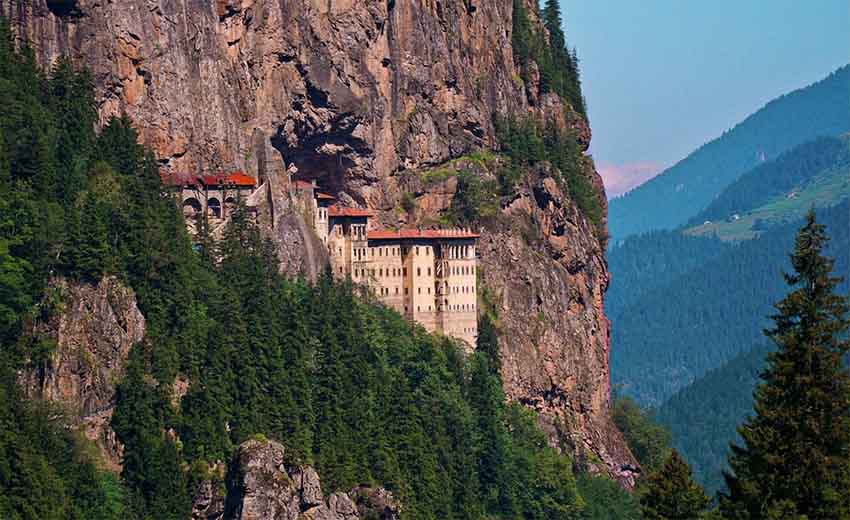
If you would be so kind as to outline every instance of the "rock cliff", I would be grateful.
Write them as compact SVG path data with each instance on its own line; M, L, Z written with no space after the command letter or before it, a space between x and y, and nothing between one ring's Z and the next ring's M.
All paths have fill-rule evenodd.
M584 150L592 137L585 121L553 94L539 95L534 78L524 83L512 59L512 2L501 0L394 1L390 0L129 0L0 0L0 13L11 21L17 35L31 42L39 59L47 64L64 54L92 70L101 121L123 111L133 119L146 143L154 149L164 171L181 174L239 168L272 184L290 177L315 180L338 197L379 210L385 224L433 223L450 205L458 184L450 175L441 183L427 185L415 180L429 167L458 166L458 157L496 144L493 120L496 114L530 115L574 130ZM635 463L609 417L608 326L601 303L608 281L604 252L591 226L545 170L531 174L523 187L485 226L481 244L484 284L500 316L504 385L509 398L539 410L553 445L574 451L590 470L605 471L630 486ZM271 214L279 244L297 243L281 252L286 270L310 274L321 260L303 259L313 248L298 219ZM597 190L600 205L606 205L602 183L588 157L583 170ZM415 193L418 210L410 214L401 210L405 193ZM268 186L272 200L281 187Z
M127 356L132 345L142 340L145 332L145 320L138 308L134 293L114 277L106 277L95 286L56 279L49 284L45 301L41 303L40 317L32 325L30 337L49 347L43 359L30 361L30 369L22 373L19 378L28 395L59 403L72 414L72 418L88 438L96 442L110 468L119 469L121 447L109 425L114 406L115 386L122 377Z
M357 487L347 493L337 492L325 497L322 491L320 477L311 466L292 466L286 463L284 448L281 444L264 439L248 440L238 447L227 478L226 490L215 484L213 479L202 481L194 500L192 518L199 520L218 520L224 518L232 518L238 520L355 520L363 519L396 520L400 517L400 507L391 494L380 488Z

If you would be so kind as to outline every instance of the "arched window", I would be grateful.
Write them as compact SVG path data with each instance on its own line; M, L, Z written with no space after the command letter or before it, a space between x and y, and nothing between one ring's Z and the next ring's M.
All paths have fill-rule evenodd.
M212 198L208 199L207 204L207 212L209 217L219 219L221 218L222 214L220 201L216 198Z
M190 197L183 201L182 208L184 217L190 218L195 217L201 212L202 207L200 203L196 198Z

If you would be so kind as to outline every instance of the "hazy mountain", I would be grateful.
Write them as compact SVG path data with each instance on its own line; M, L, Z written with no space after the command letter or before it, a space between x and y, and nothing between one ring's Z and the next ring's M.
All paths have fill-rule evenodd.
M844 66L823 80L775 99L718 138L702 146L687 157L651 180L621 197L612 200L609 209L609 227L611 236L616 240L654 229L671 229L683 224L706 207L724 189L746 172L761 163L773 159L797 145L822 136L837 136L850 130L850 66Z

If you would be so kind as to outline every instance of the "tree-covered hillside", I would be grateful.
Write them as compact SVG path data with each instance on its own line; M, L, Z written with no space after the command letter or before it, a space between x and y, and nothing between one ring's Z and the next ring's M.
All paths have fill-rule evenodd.
M721 192L717 198L706 208L690 220L690 225L698 225L707 220L727 219L734 214L739 213L743 214L768 202L773 198L799 196L794 190L802 191L808 183L817 177L833 170L845 172L850 168L850 137L823 137L800 145L781 155L774 161L770 161L747 172Z
M674 394L656 411L655 418L671 432L674 447L687 459L693 470L694 476L712 495L723 487L722 470L727 468L726 462L730 443L737 440L736 428L752 410L752 393L771 347L764 343L745 353L738 355L720 367L711 370Z
M781 296L784 286L779 273L787 268L787 257L797 225L793 223L771 229L755 239L732 246L709 245L705 256L698 245L708 239L697 237L669 237L664 240L647 241L638 237L631 239L645 247L615 246L609 256L612 278L611 291L623 295L610 299L606 309L612 322L612 377L614 384L622 387L622 392L635 398L644 405L657 406L676 391L707 371L718 366L762 341L761 331L771 310L770 304ZM819 216L833 238L829 252L837 258L836 272L847 272L850 240L847 222L850 200L820 212ZM690 271L667 275L668 265L690 255L700 257L689 261L696 266ZM617 279L622 265L625 273L631 268L633 276ZM847 293L847 281L841 289Z
M795 146L822 136L836 136L850 131L850 105L847 94L850 90L850 66L844 66L826 78L812 85L775 99L718 138L706 144L660 175L621 197L612 200L609 209L609 226L611 237L618 241L630 235L657 229L672 229L686 222L704 208L724 189L744 173L766 160L773 159Z

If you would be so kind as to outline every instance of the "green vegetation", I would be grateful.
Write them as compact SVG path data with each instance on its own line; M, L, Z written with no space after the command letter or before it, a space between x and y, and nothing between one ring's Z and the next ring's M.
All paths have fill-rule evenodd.
M799 145L823 136L838 136L850 131L850 105L847 101L847 93L850 89L850 64L841 68L820 82L775 99L721 136L706 144L672 167L628 194L612 200L609 209L609 227L611 235L617 240L652 230L671 229L684 224L709 205L726 188L747 172L767 160L771 160ZM751 193L771 192L766 183Z
M605 308L613 324L611 361L613 382L642 405L657 406L696 378L763 342L761 329L769 323L762 317L772 312L769 302L779 300L785 288L777 273L789 268L786 253L792 246L797 224L787 224L770 228L755 239L732 245L703 237L673 236L677 232L665 232L643 237L632 237L609 251L609 267L614 275ZM833 238L828 253L836 257L836 267L839 272L849 271L850 229L847 225L850 200L817 212ZM846 280L839 288L844 294L849 290ZM705 245L705 255L699 251Z
M327 493L364 483L385 485L402 500L405 518L578 518L584 506L574 478L570 459L550 448L532 413L519 405L506 405L499 376L496 326L484 319L478 352L465 357L451 340L431 335L374 302L364 301L353 286L322 277L314 287L284 278L277 272L273 249L241 206L237 208L222 240L213 244L202 225L195 250L173 198L164 193L155 163L137 143L138 137L126 117L111 120L98 136L93 129L93 98L88 77L61 61L50 74L42 74L27 52L14 53L6 27L0 39L0 137L0 455L0 516L13 519L104 518L186 519L194 487L216 461L230 462L235 445L259 435L284 442L291 462L315 464ZM93 282L112 274L133 288L146 321L146 339L131 349L111 425L124 446L121 480L97 468L90 448L71 431L59 414L21 396L15 373L27 364L47 358L51 346L26 334L25 323L42 310L61 306L61 298L39 309L49 276L63 276L83 284ZM177 376L189 382L188 392L175 406L172 393Z
M752 393L763 368L766 354L771 350L768 345L760 345L750 351L737 356L725 364L710 371L676 393L655 412L655 418L671 432L674 447L689 461L697 481L704 485L710 495L724 488L722 472L728 468L726 461L730 443L741 441L736 432L737 425L752 412Z
M586 502L586 506L579 517L583 520L638 520L642 518L639 504L636 498L630 493L625 491L615 482L607 477L583 475L577 481L579 492Z
M683 233L691 235L713 235L722 240L730 241L741 240L748 240L776 225L801 219L811 207L822 208L832 206L850 197L850 163L846 164L833 164L826 170L792 188L785 194L776 195L762 205L741 213L738 218L728 218L718 221L712 221L686 229Z
M813 141L804 143L784 153L774 160L764 163L744 174L724 190L720 194L708 207L692 219L689 225L697 225L707 220L720 220L728 218L735 213L744 214L777 198L785 199L790 193L797 191L817 177L827 172L839 170L846 176L850 165L850 138L822 137Z
M409 214L411 214L415 211L416 207L416 203L415 196L410 192L405 192L402 197L401 206L403 210Z
M556 178L560 186L575 202L579 208L595 227L598 237L605 243L603 223L604 215L596 192L584 172L585 158L574 135L551 124L542 129L532 118L517 120L510 118L505 118L496 121L497 134L503 153L510 159L510 163L503 168L499 174L499 182L504 192L518 182L521 170L543 161L547 161L557 169Z
M690 468L674 449L662 467L647 477L640 499L641 509L645 520L695 520L703 517L707 511L709 500L702 489L692 480Z
M539 94L553 92L570 103L577 112L586 118L585 104L581 91L578 60L576 51L568 48L562 22L558 0L546 0L541 16L548 34L548 39L543 31L536 31L530 21L523 0L513 0L512 46L514 59L521 72L522 79L527 86L530 82L532 62L536 64L540 79Z
M612 414L613 419L618 428L622 432L631 451L640 464L645 473L649 473L659 470L669 457L671 440L670 433L650 418L634 401L627 397L620 397L614 403Z
M754 416L738 428L744 444L733 445L730 460L731 471L725 475L729 493L722 495L721 508L726 517L743 519L781 518L836 519L850 516L850 422L850 373L843 362L850 348L847 333L850 327L848 298L836 294L840 279L833 276L834 261L823 256L828 239L825 226L816 222L814 211L810 211L796 238L791 259L793 273L783 275L790 291L776 306L772 327L764 332L778 348L767 356L767 366L754 393Z

